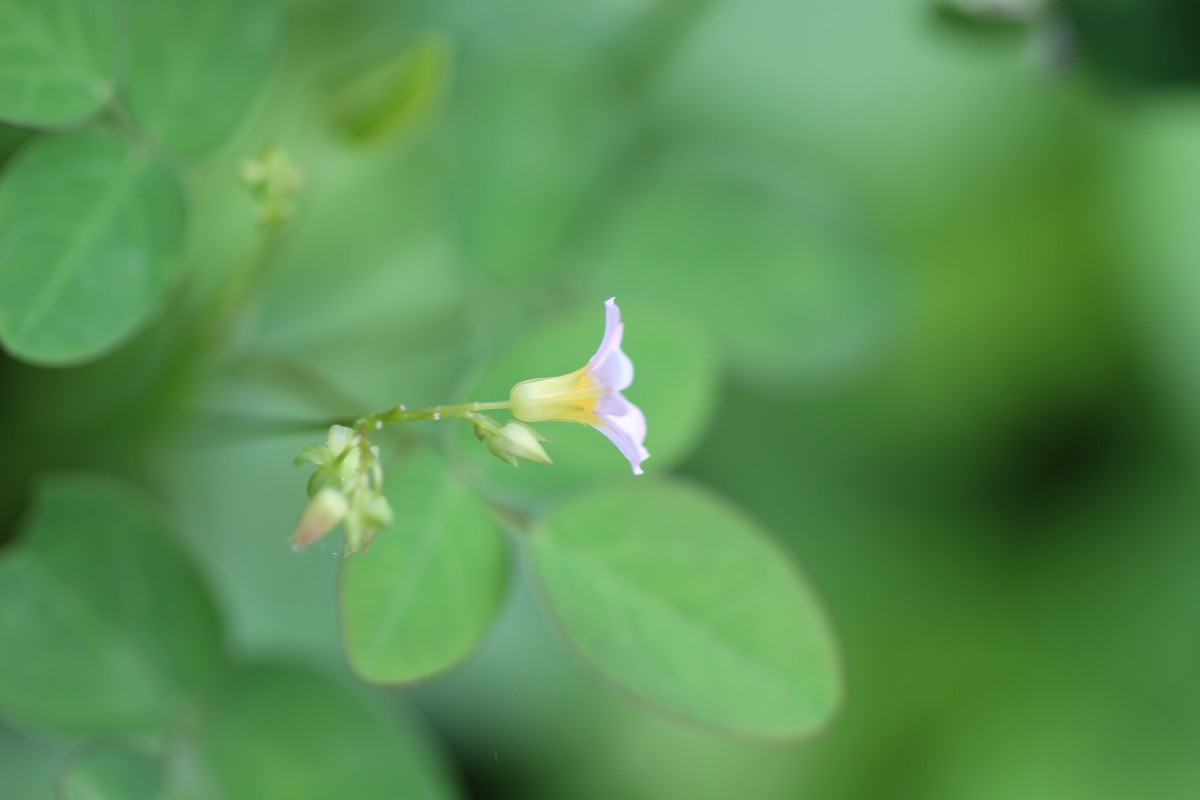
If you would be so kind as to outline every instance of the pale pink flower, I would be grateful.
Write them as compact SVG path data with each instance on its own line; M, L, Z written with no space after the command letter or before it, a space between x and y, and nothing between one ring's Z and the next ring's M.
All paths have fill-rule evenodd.
M574 421L592 426L609 438L629 461L635 474L643 474L641 463L651 456L644 446L646 423L643 412L623 396L622 392L632 384L634 370L631 359L620 349L624 327L614 297L606 301L606 323L604 335L598 350L583 368L559 377L526 380L512 388L509 404L514 416L525 422L556 421Z

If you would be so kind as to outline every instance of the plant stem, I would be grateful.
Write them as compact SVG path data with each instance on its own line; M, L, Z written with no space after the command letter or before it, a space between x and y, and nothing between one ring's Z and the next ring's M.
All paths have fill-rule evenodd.
M418 409L407 409L404 405L399 405L392 409L371 413L359 419L354 426L362 434L388 426L419 421L436 421L446 418L455 418L467 420L493 433L499 430L494 421L480 412L488 410L501 410L509 407L508 401L482 403L478 402L450 405L439 405Z
M206 338L201 345L210 351L223 344L238 322L239 318L252 302L266 275L270 269L280 248L282 237L278 229L262 229L242 265L228 277L227 282L214 299L212 304L202 315L199 325L201 336Z

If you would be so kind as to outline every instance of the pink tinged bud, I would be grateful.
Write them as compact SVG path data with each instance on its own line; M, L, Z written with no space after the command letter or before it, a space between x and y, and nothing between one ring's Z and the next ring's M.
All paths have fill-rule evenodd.
M634 375L633 363L621 349L624 326L614 297L606 301L606 324L603 339L597 351L584 367L570 374L557 377L528 380L516 385L510 393L510 406L515 418L526 422L549 421L576 421L593 426L610 439L630 462L634 474L643 474L641 463L651 456L644 446L646 422L641 410L625 398L622 392L631 385Z
M342 492L330 487L326 487L317 492L312 498L306 508L292 538L294 549L306 548L326 535L344 519L349 509L347 498Z

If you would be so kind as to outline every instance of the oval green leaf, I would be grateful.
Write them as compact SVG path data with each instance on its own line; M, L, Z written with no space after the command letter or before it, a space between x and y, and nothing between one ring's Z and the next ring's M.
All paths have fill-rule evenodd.
M171 151L187 156L205 155L223 143L237 130L266 84L274 64L281 39L281 13L275 0L210 0L187 2L162 2L158 0L130 0L133 34L126 94L131 113L152 138Z
M529 542L532 565L548 605L568 641L591 664L619 686L677 716L729 733L770 738L794 737L813 730L829 719L840 698L840 676L834 638L815 596L789 559L744 515L706 491L687 485L650 480L636 484L604 487L575 497L541 520Z
M886 345L895 307L894 292L884 264L852 210L831 194L739 165L712 163L697 155L672 161L652 171L621 206L611 226L599 239L589 280L600 289L676 309L703 324L722 346L732 367L746 376L771 384L826 381L854 368Z
M625 323L623 348L635 365L635 378L625 395L645 412L648 428L646 444L652 455L643 467L651 473L666 470L689 453L709 422L716 394L716 369L707 339L680 320L652 305L627 304L618 296ZM544 446L555 464L522 463L517 470L493 457L465 424L452 432L455 453L491 482L542 499L546 493L584 485L600 476L630 475L630 465L607 438L589 427L575 423L538 423L535 427L552 441ZM595 303L538 324L507 347L475 378L461 396L489 401L507 399L512 386L522 380L566 374L583 366L599 346L604 329L603 298L598 295ZM505 418L507 412L497 412L496 419Z
M502 603L508 575L507 548L484 502L451 473L442 459L430 451L419 451L386 478L387 495L396 516L393 525L379 533L365 553L344 559L340 589L343 641L348 660L361 678L378 683L400 683L423 679L458 664L477 648Z
M59 795L66 800L157 800L162 796L165 780L162 764L148 756L114 747L105 747L84 753L69 764L59 780Z
M170 282L183 241L184 201L174 177L153 160L111 133L93 131L34 141L20 152L0 182L0 341L14 356L39 365L66 365L99 357L130 336L148 317Z
M114 0L6 0L0 6L0 119L23 125L53 127L66 125L91 115L112 96L118 34L118 7Z
M222 790L220 797L235 800L352 798L356 800L448 800L456 795L429 746L411 731L363 704L356 696L322 675L293 666L258 665L242 670L201 735L199 749L211 772L212 784Z
M185 701L206 689L223 664L223 641L217 612L195 569L171 537L143 494L119 482L96 476L73 475L50 478L41 485L32 514L15 549L0 564L0 690L0 712L36 727L68 730L148 729L169 724Z

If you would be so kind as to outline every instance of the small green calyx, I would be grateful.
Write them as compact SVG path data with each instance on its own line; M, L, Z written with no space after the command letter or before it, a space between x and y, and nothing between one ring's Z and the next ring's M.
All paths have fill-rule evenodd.
M335 425L330 428L326 445L309 445L302 449L294 460L294 464L298 466L306 462L316 464L317 468L308 482L307 489L308 496L312 498L323 488L343 489L355 482L362 468L362 459L361 448L356 445L357 434L351 429L344 426Z

